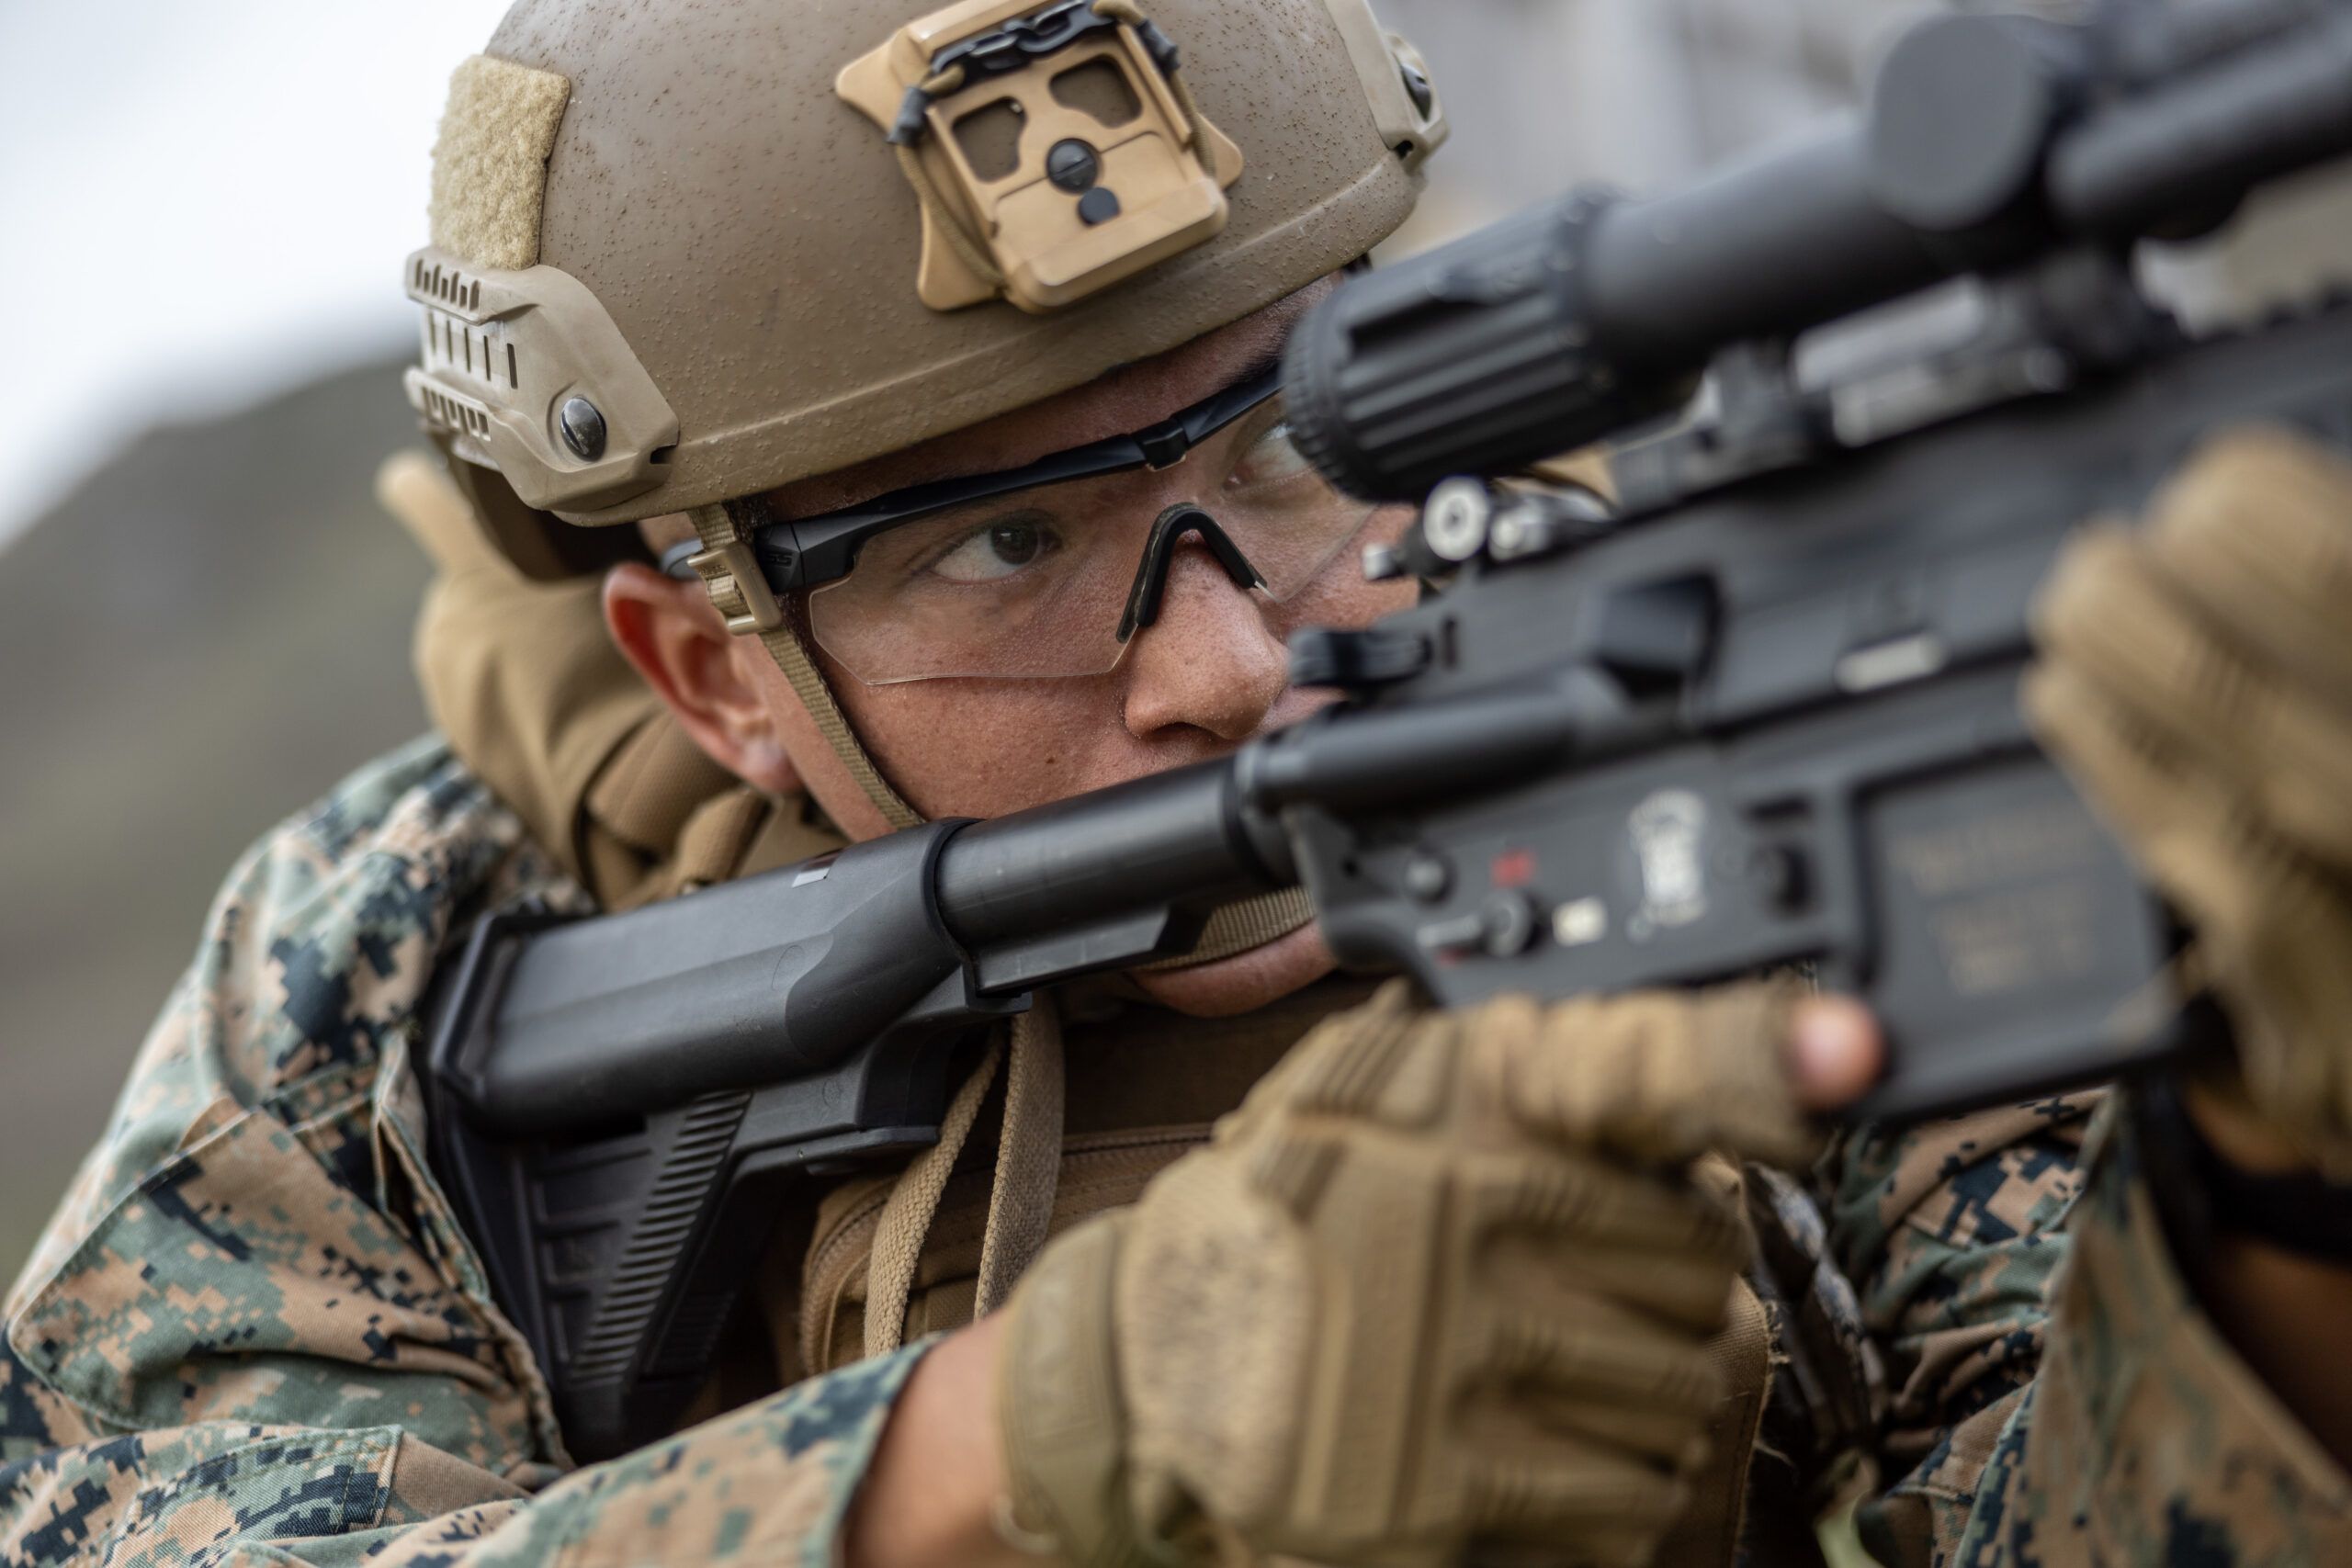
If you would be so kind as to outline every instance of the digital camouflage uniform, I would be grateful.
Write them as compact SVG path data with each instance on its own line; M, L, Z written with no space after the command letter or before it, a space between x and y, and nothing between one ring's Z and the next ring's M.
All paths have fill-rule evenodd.
M569 1472L538 1371L488 1299L480 1268L424 1167L420 1099L408 1065L420 995L442 944L473 912L526 896L577 902L513 817L435 740L379 761L250 853L221 893L198 956L142 1050L113 1122L9 1300L0 1380L0 1562L400 1563L831 1562L843 1513L920 1345L799 1383L620 1461ZM1887 1483L1860 1511L1863 1537L1891 1563L2319 1562L2352 1560L2346 1481L2199 1318L2166 1258L2119 1137L2079 1164L2089 1101L2063 1100L1849 1143L1823 1163L1820 1232L1888 1391L1870 1447Z
M521 894L572 897L527 843L516 822L435 743L414 746L355 777L322 808L275 833L234 872L215 907L199 954L150 1036L111 1124L7 1304L7 1346L0 1377L0 1559L10 1562L454 1562L829 1561L842 1510L918 1348L860 1365L707 1424L672 1442L568 1477L542 1378L491 1304L480 1269L423 1167L420 1099L406 1063L419 997L453 919Z

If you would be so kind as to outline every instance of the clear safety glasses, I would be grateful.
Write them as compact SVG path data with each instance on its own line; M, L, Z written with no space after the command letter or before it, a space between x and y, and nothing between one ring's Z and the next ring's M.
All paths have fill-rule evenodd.
M804 592L808 632L831 657L868 685L953 677L1031 678L1100 676L1115 667L1138 631L1153 623L1180 551L1196 541L1216 569L1263 606L1293 600L1370 530L1377 512L1328 485L1291 443L1275 372L1268 369L1147 430L1069 450L1014 470L916 487L824 517L758 524L752 547L774 590ZM664 565L690 577L686 546Z

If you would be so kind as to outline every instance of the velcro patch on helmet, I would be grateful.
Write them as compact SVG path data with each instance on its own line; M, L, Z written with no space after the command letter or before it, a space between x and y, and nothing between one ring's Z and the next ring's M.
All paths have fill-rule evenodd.
M455 70L434 153L429 215L432 243L473 266L518 271L537 263L547 164L569 98L571 85L565 76L485 55L474 55Z
M1178 47L1129 0L967 0L908 25L840 73L835 91L883 130L922 209L919 295L933 310L952 310L1001 297L1032 312L1045 312L1083 299L1222 231L1229 213L1224 190L1241 176L1242 152L1203 115L1178 72Z

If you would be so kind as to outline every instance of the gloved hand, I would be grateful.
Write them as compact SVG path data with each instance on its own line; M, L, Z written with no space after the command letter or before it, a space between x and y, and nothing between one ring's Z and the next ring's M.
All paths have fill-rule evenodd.
M2306 1157L2339 1179L2352 1176L2352 464L2295 435L2252 430L2215 441L2166 489L2142 530L2098 526L2071 547L2044 592L2036 620L2044 658L2026 685L2027 709L2041 737L2195 929L2197 958L2233 1024L2245 1098Z
M1433 1564L1453 1561L1473 1538L1532 1542L1600 1564L1640 1564L1679 1514L1719 1388L1705 1344L1723 1324L1747 1237L1731 1200L1695 1179L1690 1162L1710 1148L1791 1161L1808 1146L1778 1052L1797 990L1794 983L1540 1006L1514 998L1457 1014L1419 1010L1401 985L1313 1032L1200 1149L1157 1178L1136 1206L1069 1233L1047 1249L1011 1302L998 1397L1011 1485L1007 1529L1079 1565L1207 1561L1230 1545L1329 1564Z

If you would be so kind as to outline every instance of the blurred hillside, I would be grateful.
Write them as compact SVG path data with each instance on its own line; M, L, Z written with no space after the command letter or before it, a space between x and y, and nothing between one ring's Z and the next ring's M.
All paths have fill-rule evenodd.
M425 570L421 553L371 499L372 472L382 457L416 437L393 363L350 370L220 422L158 429L136 442L0 556L0 1274L12 1274L82 1153L94 1141L144 1030L191 953L209 896L245 844L364 759L422 730L424 721L404 652Z

